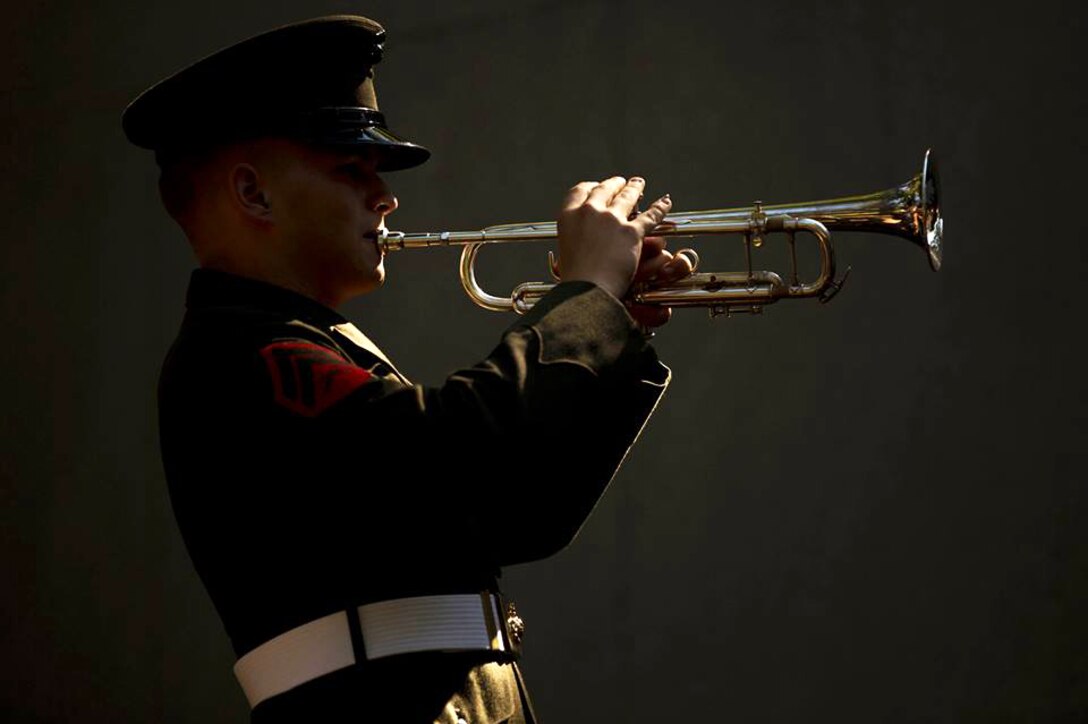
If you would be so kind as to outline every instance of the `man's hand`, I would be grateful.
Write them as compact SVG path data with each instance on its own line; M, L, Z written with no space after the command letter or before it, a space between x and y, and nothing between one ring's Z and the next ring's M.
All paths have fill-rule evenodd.
M642 178L613 177L600 182L581 182L569 190L558 219L559 273L562 281L579 280L591 281L623 301L634 281L664 284L688 276L693 270L686 256L677 257L666 251L663 237L646 237L648 233L661 223L671 206L669 195L657 199L646 211L634 214L646 183ZM671 308L628 304L628 312L644 328L659 327L671 318Z
M648 282L654 286L662 286L686 277L693 272L691 261L686 255L675 255L665 250L666 243L664 237L645 237L641 257L633 282ZM628 311L635 320L645 329L662 326L671 318L672 308L649 305L638 305L626 300Z
M569 190L558 218L559 274L563 281L585 280L593 282L620 299L624 298L644 258L643 241L646 234L660 223L671 206L671 200L666 196L657 200L645 211L631 218L645 187L645 181L637 176L629 180L616 176L600 182L581 182Z

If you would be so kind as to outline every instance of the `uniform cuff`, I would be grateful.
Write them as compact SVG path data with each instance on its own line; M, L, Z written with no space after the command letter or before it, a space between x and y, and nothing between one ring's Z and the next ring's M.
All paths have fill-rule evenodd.
M586 367L598 375L629 374L660 383L666 381L668 369L658 362L656 353L624 306L611 294L591 282L573 281L559 284L536 303L532 309L511 326L511 330L528 327L535 331L540 341L539 357L542 363L569 362Z

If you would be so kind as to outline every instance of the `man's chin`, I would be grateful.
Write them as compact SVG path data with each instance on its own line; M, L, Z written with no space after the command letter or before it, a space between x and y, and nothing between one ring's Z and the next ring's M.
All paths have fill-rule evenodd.
M370 293L380 288L385 282L386 277L384 267L380 265L378 268L367 270L359 275L355 293L356 296Z

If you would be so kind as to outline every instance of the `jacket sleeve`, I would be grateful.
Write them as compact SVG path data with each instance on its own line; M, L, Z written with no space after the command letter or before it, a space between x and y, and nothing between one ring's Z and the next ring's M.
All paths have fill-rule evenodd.
M355 380L351 392L314 416L305 416L276 402L271 367L259 364L270 403L269 418L295 440L330 449L374 451L366 475L351 476L330 469L322 477L335 477L366 505L414 511L410 518L429 531L444 516L470 527L501 566L555 554L573 540L639 435L669 382L670 372L660 361L620 302L591 282L562 283L505 331L498 346L478 365L452 373L441 387L405 386L391 376ZM328 344L328 340L310 338L298 331L282 330L273 344L288 345L294 340Z

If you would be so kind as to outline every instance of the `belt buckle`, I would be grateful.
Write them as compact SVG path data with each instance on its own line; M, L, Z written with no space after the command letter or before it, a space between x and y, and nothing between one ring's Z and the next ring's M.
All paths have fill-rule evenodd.
M506 601L500 593L484 592L482 596L486 622L491 643L491 650L506 653L511 659L516 660L520 658L525 627L524 621L519 615L513 602Z

